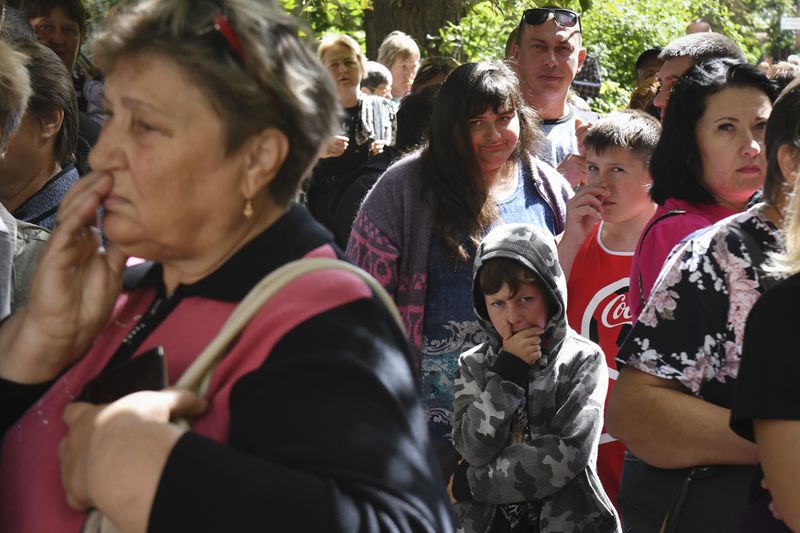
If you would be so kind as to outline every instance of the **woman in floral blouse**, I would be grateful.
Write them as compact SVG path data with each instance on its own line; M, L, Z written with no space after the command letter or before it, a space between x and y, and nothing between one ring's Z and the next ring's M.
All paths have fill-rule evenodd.
M669 486L655 469L677 469L705 465L754 465L757 461L755 446L734 434L728 427L730 407L739 364L745 320L750 309L769 283L760 268L764 255L781 249L780 212L786 197L784 177L777 163L779 146L785 142L776 134L783 114L775 112L767 128L766 151L762 151L765 126L759 114L770 114L770 94L754 87L727 88L707 98L704 112L695 130L701 144L716 146L719 167L713 171L735 170L734 174L745 174L738 182L747 181L750 168L767 172L763 202L692 235L684 245L675 249L659 275L646 306L616 357L622 369L608 406L606 425L610 432L624 442L635 457L627 456L619 499L624 522L639 531L657 531L680 488ZM725 511L706 510L722 531L734 531L746 504L750 468L736 474L736 481L729 484ZM750 110L752 121L736 120L745 112L740 108L748 98L761 108L757 114ZM637 495L648 495L648 508L636 506ZM706 119L713 118L710 131L703 130ZM634 495L626 504L624 494ZM753 159L753 150L762 156Z

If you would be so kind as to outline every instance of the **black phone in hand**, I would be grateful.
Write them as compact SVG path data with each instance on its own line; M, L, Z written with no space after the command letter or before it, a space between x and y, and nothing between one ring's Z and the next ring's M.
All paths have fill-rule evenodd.
M165 355L163 347L159 346L117 365L105 369L91 381L87 383L76 401L81 401L96 404L110 403L122 397L135 392L146 390L160 390L167 386L167 376Z

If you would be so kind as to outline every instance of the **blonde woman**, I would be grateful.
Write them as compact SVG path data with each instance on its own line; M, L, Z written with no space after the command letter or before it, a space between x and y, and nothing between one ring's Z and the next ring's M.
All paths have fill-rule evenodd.
M385 145L393 145L397 130L396 105L386 98L365 94L361 90L361 82L367 73L366 61L357 42L347 35L332 34L323 38L318 47L318 56L335 86L337 98L342 109L337 134L329 138L319 162L314 168L307 192L307 206L316 219L329 229L333 229L333 218L341 196L356 177L355 171L372 155L380 153Z
M788 207L784 232L787 252L778 263L779 274L791 276L776 284L759 299L750 311L745 328L742 358L731 417L731 428L744 438L755 442L764 475L764 483L772 495L764 494L750 507L740 531L752 532L800 530L800 413L797 400L797 381L800 376L796 329L800 319L800 310L797 304L800 298L800 195L793 194ZM778 146L774 164L791 183L796 181L800 164L800 133L796 127L800 118L800 82L796 81L787 87L775 105L767 134L768 144L774 138ZM783 524L766 509L774 497L772 508Z

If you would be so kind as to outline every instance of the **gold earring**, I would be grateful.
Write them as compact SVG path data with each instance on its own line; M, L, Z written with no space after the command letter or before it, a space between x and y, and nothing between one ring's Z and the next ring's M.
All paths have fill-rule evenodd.
M248 198L245 203L243 211L243 214L246 219L251 219L254 213L254 212L251 200Z

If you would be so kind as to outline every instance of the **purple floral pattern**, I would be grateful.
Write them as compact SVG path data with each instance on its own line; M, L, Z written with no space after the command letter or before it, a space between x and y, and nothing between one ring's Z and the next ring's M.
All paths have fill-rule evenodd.
M755 269L744 244L730 228L734 224L755 239L766 253L776 252L783 247L783 239L777 228L761 214L760 205L719 222L703 233L676 247L662 270L645 307L618 354L617 361L657 377L679 381L696 396L704 398L704 390L709 384L722 385L727 397L738 372L745 323L750 310L764 290L758 275L764 276Z

